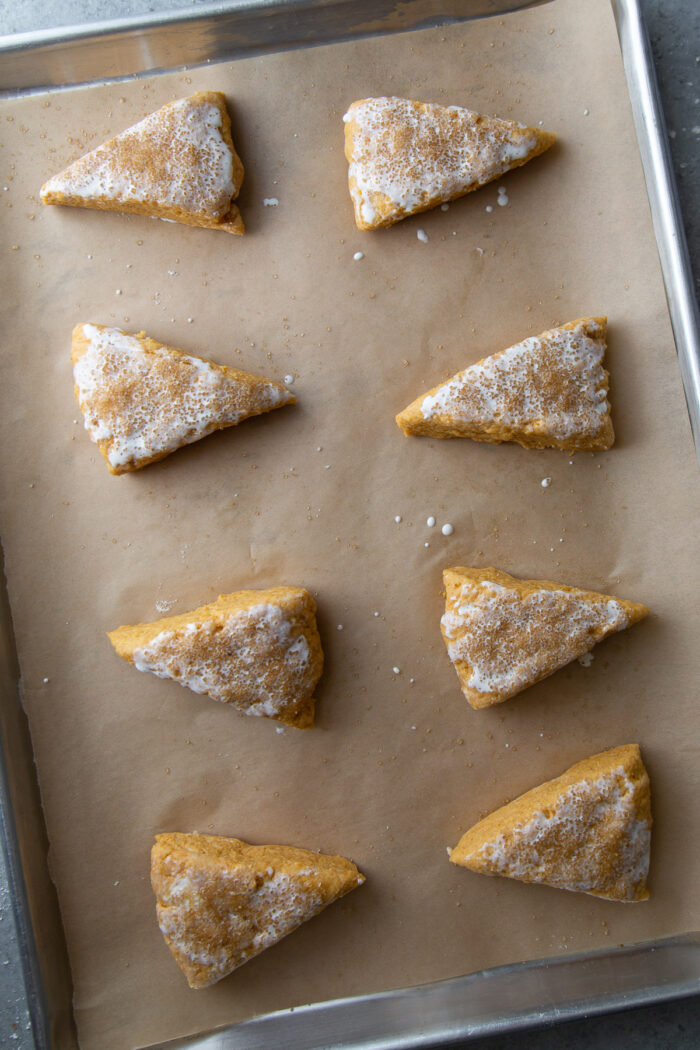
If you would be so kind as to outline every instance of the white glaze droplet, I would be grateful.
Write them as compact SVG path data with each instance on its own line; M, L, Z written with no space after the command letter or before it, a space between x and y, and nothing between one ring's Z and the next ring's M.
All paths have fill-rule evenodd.
M402 519L403 518L399 515L396 515L394 518L394 522L398 524L399 523L401 523Z
M550 477L546 477L541 481L541 485L544 489L545 488L550 486L552 482L552 478Z
M364 254L362 251L358 251L354 253L353 258L354 261L360 261L364 258Z
M417 239L423 243L428 243L429 239L428 235L422 228L417 230L417 234L416 232Z
M263 206L268 207L277 207L279 204L279 200L275 197L268 198L263 198Z
M428 517L426 521L426 525L431 528L435 526L436 522L436 518L432 515Z
M393 673L396 675L400 674L400 668L396 666L395 665L392 669Z
M284 384L287 386L292 385L294 382L295 377L290 374L288 374L284 376Z
M447 523L442 526L441 532L444 536L448 536L453 534L454 528L451 523Z

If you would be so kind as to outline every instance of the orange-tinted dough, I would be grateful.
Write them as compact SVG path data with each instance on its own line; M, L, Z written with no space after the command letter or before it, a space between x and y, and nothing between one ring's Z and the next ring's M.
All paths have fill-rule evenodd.
M527 882L537 882L563 889L591 894L609 900L632 902L646 900L651 832L651 815L649 779L637 744L627 744L582 760L560 776L533 789L487 816L464 834L450 854L450 861L482 874L504 876Z
M606 317L590 317L579 319L526 340L481 360L419 397L396 417L396 422L406 434L442 438L465 437L484 442L514 441L527 448L555 448L567 451L609 449L615 440L608 399L608 374L602 365L606 344Z
M314 690L322 672L323 655L315 617L315 601L304 588L283 586L258 591L246 590L220 596L215 602L189 612L151 622L119 627L107 634L117 653L140 670L177 681L195 692L234 706L242 714L268 717L299 729L312 728L314 719Z
M479 709L504 701L586 653L608 635L632 625L649 614L646 605L545 580L521 580L494 568L455 567L444 570L443 577L446 596L446 609L441 621L442 635L465 696L473 708Z
M151 883L156 896L158 924L173 955L192 988L202 988L215 983L319 913L325 907L365 881L353 862L339 856L330 856L288 846L268 845L254 846L237 839L198 834L172 833L157 835L151 856Z
M364 231L391 225L402 219L462 196L528 161L550 147L557 138L554 134L507 120L480 115L460 107L435 104L394 97L365 98L352 103L345 115L345 152L349 165L349 188L354 207L356 225Z
M95 324L78 324L73 332L71 356L76 397L91 439L97 443L111 473L118 474L139 469L217 430L233 426L246 419L296 401L295 397L279 383L217 364L155 341L143 333L130 335L118 329Z
M232 142L230 120L223 92L206 91L169 103L74 162L63 171L49 179L41 189L41 203L64 205L149 215L189 225L223 230L230 233L243 234L244 226L238 208L233 202L239 193L245 172Z

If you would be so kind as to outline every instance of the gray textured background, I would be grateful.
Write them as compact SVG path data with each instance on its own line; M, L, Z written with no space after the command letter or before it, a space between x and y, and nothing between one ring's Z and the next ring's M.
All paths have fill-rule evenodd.
M640 0L651 39L696 284L700 289L700 0ZM696 1050L700 1047L700 995L686 1000L528 1031L476 1040L463 1045L471 1050L617 1050ZM18 33L116 18L137 17L150 12L190 9L194 14L204 3L197 0L51 0L4 0L0 5L0 34ZM28 1018L17 977L17 941L4 861L0 854L0 1050L34 1050Z

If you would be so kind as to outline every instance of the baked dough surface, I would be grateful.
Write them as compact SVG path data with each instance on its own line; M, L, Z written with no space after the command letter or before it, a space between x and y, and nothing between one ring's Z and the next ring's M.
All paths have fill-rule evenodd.
M98 446L111 473L120 474L141 468L217 430L233 426L247 418L295 402L296 398L279 383L192 356L179 349L158 343L144 334L130 335L118 329L95 324L78 324L73 332L71 356L76 397L90 437Z
M232 142L230 120L223 92L206 91L169 103L72 163L63 171L49 179L40 191L43 204L56 204L149 215L190 225L223 230L230 233L244 234L244 225L237 207L233 202L238 196L245 172Z
M353 863L344 857L326 855L288 846L268 845L254 846L237 839L198 834L173 833L157 835L151 856L151 883L156 896L158 924L173 955L192 988L202 988L215 983L319 913L325 907L366 881Z
M441 621L441 629L448 653L457 673L463 693L473 708L478 709L505 701L586 653L607 636L632 625L648 615L649 609L642 604L545 580L521 580L495 568L454 567L444 570L443 577L446 596L446 609Z
M428 103L395 97L361 99L352 103L345 115L345 152L349 165L349 188L354 208L356 225L364 231L391 225L404 218L460 197L530 160L550 147L557 138L554 134L507 120L479 115L465 108Z
M531 790L486 817L465 833L450 854L450 861L482 874L503 876L589 894L613 901L634 902L648 899L647 880L652 825L649 779L637 744L628 744L593 756L573 766L562 775Z
M479 361L418 398L396 417L396 422L406 434L442 438L467 437L477 441L499 443L513 440L526 448L554 448L568 451L609 449L614 443L614 434L608 399L608 374L602 364L606 348L606 317L589 317L579 319L525 340Z
M107 634L117 653L139 670L177 681L195 692L232 705L243 714L270 718L300 729L312 728L314 719L314 690L323 669L323 655L315 617L316 605L310 594L304 588L283 586L262 590L245 590L221 596L214 602L189 612L148 623L122 626Z

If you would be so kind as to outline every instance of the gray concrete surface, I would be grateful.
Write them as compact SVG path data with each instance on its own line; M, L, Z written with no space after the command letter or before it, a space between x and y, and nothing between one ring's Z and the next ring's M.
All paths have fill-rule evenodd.
M700 0L641 0L649 31L667 124L696 286L700 287ZM698 1050L700 1046L700 995L684 1000L530 1031L481 1039L463 1045L471 1050L631 1050ZM25 32L123 17L137 17L149 12L188 9L195 13L204 0L63 0L22 0L16 4L0 3L0 34ZM7 873L0 853L0 1050L34 1050L27 1012L17 985L16 962L18 951L15 926L7 892Z

